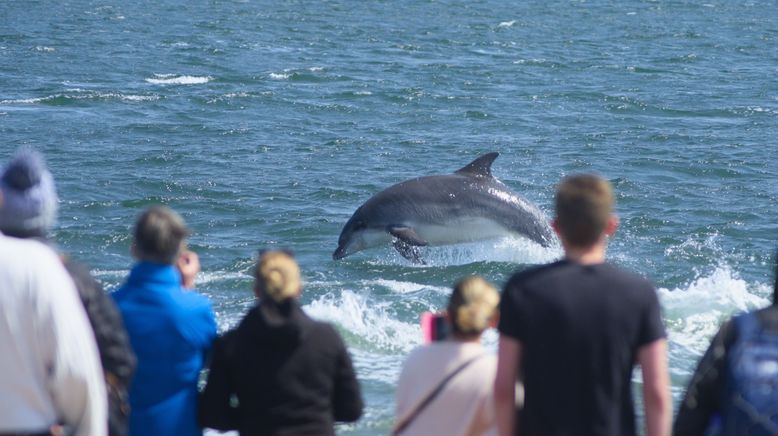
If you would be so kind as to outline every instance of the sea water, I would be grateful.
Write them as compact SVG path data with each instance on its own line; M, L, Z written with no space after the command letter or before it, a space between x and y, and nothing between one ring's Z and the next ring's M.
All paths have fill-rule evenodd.
M424 250L428 265L412 265L386 245L335 262L330 258L342 226L357 206L381 189L411 177L452 172L486 151L501 152L492 169L496 177L551 215L555 184L565 175L590 170L606 176L616 188L621 226L608 251L611 260L656 282L669 334L673 393L676 403L708 340L730 314L769 304L773 279L773 254L778 246L778 163L775 157L778 122L778 4L774 1L505 1L499 0L157 1L73 0L0 2L0 155L5 162L19 146L34 146L46 154L61 195L59 222L53 235L63 249L89 264L109 291L120 285L130 267L130 229L140 209L163 202L181 212L193 230L190 247L199 253L204 269L198 289L212 299L221 331L234 325L253 304L250 270L258 249L280 247L294 250L305 272L303 303L310 315L335 323L354 358L367 406L360 422L339 428L340 434L387 434L393 418L393 391L403 359L420 342L419 313L444 307L451 284L466 274L481 274L499 286L515 271L559 258L560 248L544 249L518 238ZM484 341L493 348L496 335L490 332Z

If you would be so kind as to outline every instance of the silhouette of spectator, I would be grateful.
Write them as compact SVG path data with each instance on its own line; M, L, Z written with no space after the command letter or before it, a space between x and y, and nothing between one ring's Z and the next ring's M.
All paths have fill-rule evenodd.
M334 435L334 421L353 422L360 417L363 407L359 388L348 352L340 336L331 325L310 319L301 308L298 300L302 287L299 267L290 254L279 251L270 251L260 255L255 271L254 291L260 303L249 311L237 327L218 339L215 345L207 383L200 402L200 422L204 426L219 430L238 430L241 435Z
M95 339L73 283L56 254L40 242L13 238L0 234L0 351L1 359L0 382L0 434L47 434L62 425L77 436L101 436L107 434L106 395ZM42 182L41 186L31 191L23 198L9 198L9 205L44 203L50 208L56 204L50 175L38 174L41 178L37 179L7 171L2 178L3 188L22 189ZM8 219L6 206L0 205L0 212Z
M670 429L671 409L665 335L658 299L653 285L644 278L607 263L605 259L607 240L617 229L618 219L612 212L614 200L610 183L594 175L575 175L562 180L556 195L556 216L552 226L559 236L565 251L565 258L552 264L533 268L515 274L505 286L500 307L498 366L495 387L499 428L502 435L599 435L628 436L636 434L631 377L636 362L641 366L647 436L667 435ZM514 401L515 383L519 379L524 384L524 404L517 414Z
M129 412L127 397L127 388L135 367L135 359L120 315L113 301L104 291L102 287L91 275L88 268L66 256L60 255L64 265L74 282L94 333L102 365L108 398L108 428L110 436L121 436L127 434L127 419ZM40 155L30 150L23 150L18 153L6 167L0 179L0 191L6 200L5 205L0 211L0 231L11 237L36 239L56 249L48 237L56 219L57 199L53 179Z
M475 436L496 433L496 421L493 400L492 384L496 370L496 356L485 351L480 343L481 335L488 327L496 325L499 296L494 287L480 277L473 276L462 279L455 285L448 304L446 314L450 328L449 338L416 348L408 357L401 372L396 392L396 421L393 434L406 436L419 435Z
M181 217L168 207L156 206L144 211L137 220L131 252L139 260L133 267L126 282L113 296L122 314L132 346L138 358L137 370L129 390L131 409L129 423L130 434L138 436L155 435L170 435L185 436L203 433L197 423L197 382L206 355L216 334L215 318L207 298L181 286L192 287L200 266L196 254L187 250L185 241L188 231Z
M726 436L757 436L778 434L778 353L778 267L777 263L772 306L733 317L720 328L699 363L688 385L673 428L673 435L680 436L711 434Z

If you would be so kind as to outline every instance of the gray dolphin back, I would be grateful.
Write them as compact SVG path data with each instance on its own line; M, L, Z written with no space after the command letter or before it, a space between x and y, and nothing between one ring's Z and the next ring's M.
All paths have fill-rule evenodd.
M426 176L408 180L389 187L375 194L357 209L344 227L339 240L339 250L346 246L353 235L363 229L379 232L385 232L403 242L413 246L433 245L480 240L511 233L524 236L544 246L549 246L553 240L553 234L543 213L533 204L513 192L504 184L492 176L491 166L500 153L492 152L482 155L457 171L446 175Z

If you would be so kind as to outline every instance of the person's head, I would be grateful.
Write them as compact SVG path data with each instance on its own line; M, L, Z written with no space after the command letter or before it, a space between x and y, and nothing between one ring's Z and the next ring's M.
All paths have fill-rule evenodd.
M181 250L184 246L185 240L189 233L184 221L176 212L165 206L152 206L141 213L136 222L132 250L135 257L139 260L163 264L174 264Z
M29 149L21 149L5 167L0 178L0 192L4 198L4 203L0 211L0 231L6 235L25 238L30 237L45 237L55 224L58 204L58 200L52 175L47 168L43 158L39 153Z
M296 261L290 253L282 251L267 251L261 253L257 262L254 273L255 277L255 294L261 300L269 299L277 303L281 303L292 298L296 298L301 294L302 284L300 269Z
M497 320L498 313L499 295L497 291L489 282L478 276L468 276L456 283L448 303L447 312L453 335L458 338L466 339L479 337L487 328L494 326Z
M553 223L553 227L566 247L585 248L593 246L614 233L618 225L618 220L613 212L614 202L614 196L610 183L601 177L593 174L580 174L567 177L559 184L556 195L555 206L556 216Z

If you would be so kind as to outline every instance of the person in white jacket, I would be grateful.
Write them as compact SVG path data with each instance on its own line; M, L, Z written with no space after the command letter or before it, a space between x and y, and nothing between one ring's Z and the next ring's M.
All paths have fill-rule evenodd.
M103 436L107 434L106 395L102 370L93 334L73 283L59 258L51 249L36 241L16 239L0 234L0 357L0 434L51 434L53 429L64 425L66 432L81 436Z
M411 352L404 364L397 384L396 395L396 421L392 432L393 436L417 436L436 435L459 436L491 436L496 434L496 417L493 402L492 382L496 371L496 356L482 347L480 340L483 332L497 323L499 295L494 287L480 276L470 276L461 280L455 285L446 310L446 316L450 334L447 339L420 346Z

